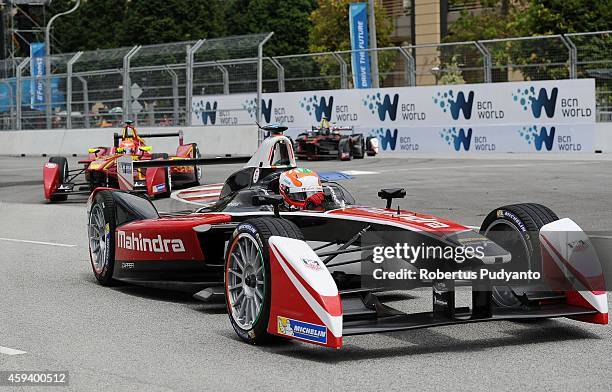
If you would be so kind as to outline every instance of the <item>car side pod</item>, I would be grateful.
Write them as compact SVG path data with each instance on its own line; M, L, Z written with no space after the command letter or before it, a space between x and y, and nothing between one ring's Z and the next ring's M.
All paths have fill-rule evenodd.
M59 175L60 167L57 163L48 162L44 164L43 171L44 193L46 199L50 200L52 195L58 189L59 185Z
M271 299L269 320L267 331L272 334L333 348L340 348L342 344L342 325L343 321L341 299L336 285L327 268L306 242L300 240L276 236L269 237L270 259Z
M608 304L603 271L595 249L588 237L576 223L567 217L542 226L539 234L542 252L542 267L546 274L554 278L553 282L562 283L566 296L566 304L594 310L597 313L569 317L570 318L586 322L598 324L608 324ZM571 287L568 290L568 282Z

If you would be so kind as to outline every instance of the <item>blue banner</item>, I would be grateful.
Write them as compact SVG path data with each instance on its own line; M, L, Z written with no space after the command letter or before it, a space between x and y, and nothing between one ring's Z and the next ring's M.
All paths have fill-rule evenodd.
M32 109L39 110L45 110L45 78L46 74L45 63L45 47L44 43L32 43L30 47L30 55L31 59L30 66L31 75L34 81L30 86L30 105Z
M10 111L11 107L15 107L16 95L16 80L13 78L5 80L8 83L0 83L0 112L6 112ZM55 108L64 109L65 105L65 95L64 91L60 90L60 77L54 77L51 79L52 107ZM24 107L31 106L32 98L32 92L36 89L32 86L37 82L32 83L28 78L21 81L21 106ZM43 89L43 97L44 95L44 87Z
M367 3L351 3L349 9L350 36L352 53L352 68L353 80L355 88L371 88L371 82L370 65L368 49L368 34Z

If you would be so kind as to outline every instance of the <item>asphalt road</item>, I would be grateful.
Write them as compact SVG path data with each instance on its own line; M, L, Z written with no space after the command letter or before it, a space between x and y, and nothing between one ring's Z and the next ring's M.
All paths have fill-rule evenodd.
M182 391L223 390L540 390L612 390L612 328L559 319L533 323L495 322L345 338L342 350L332 350L295 342L269 347L253 347L240 342L231 327L223 305L200 303L183 294L126 286L110 289L97 286L88 259L84 198L52 206L43 201L41 175L43 158L0 158L0 370L69 370L70 386L62 390ZM408 196L399 202L403 208L432 213L477 227L489 211L504 204L527 201L545 203L561 216L570 216L586 230L609 230L612 222L612 161L606 156L586 156L579 160L556 157L544 160L530 160L521 155L473 159L440 159L432 155L406 159L368 159L346 163L332 162L301 163L316 170L355 170L366 172L344 183L362 204L383 205L375 194L380 187L405 186ZM391 300L419 309L430 303L430 292L418 292L415 297L395 295ZM220 182L239 165L206 168L206 182ZM175 201L163 200L156 202L161 211L185 209Z

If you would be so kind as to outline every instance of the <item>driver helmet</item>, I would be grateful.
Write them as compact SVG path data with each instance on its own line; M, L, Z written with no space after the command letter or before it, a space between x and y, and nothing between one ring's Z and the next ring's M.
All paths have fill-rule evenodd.
M135 141L131 138L127 139L123 139L119 145L120 148L122 148L124 153L129 155L134 153L136 149L136 145Z
M303 168L296 168L282 173L279 180L279 190L284 199L286 205L291 208L315 210L322 209L324 198L323 188L319 177L314 171Z

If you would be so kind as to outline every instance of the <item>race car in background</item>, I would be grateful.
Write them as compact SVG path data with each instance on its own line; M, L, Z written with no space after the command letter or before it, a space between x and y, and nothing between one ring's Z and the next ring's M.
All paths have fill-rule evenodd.
M364 135L359 133L354 133L353 127L342 128L328 122L325 116L318 127L314 126L310 131L299 134L295 140L294 145L296 157L300 159L316 160L321 159L337 159L341 160L362 159L367 155L372 156L376 155L379 150L378 139L375 137L364 137ZM347 134L343 134L343 132L351 132Z
M117 171L117 161L122 157L128 157L132 160L137 161L155 160L160 159L177 161L168 168L139 169L133 172L133 190L144 192L151 196L157 196L162 197L169 196L172 186L200 185L202 178L202 168L197 165L181 166L180 161L187 158L196 159L201 156L196 142L184 144L182 131L173 133L140 134L129 120L123 128L120 134L115 133L113 137L114 141L112 147L97 147L88 149L88 158L78 162L82 168L69 169L67 158L59 156L51 157L43 169L44 194L46 199L53 202L66 200L69 195L82 194L88 194L98 187L119 187ZM144 138L160 138L163 137L179 137L178 146L174 156L170 156L166 153L153 153L151 146L146 144Z
M240 338L251 344L263 344L274 338L294 339L333 348L341 348L345 336L487 321L536 319L565 317L597 324L608 324L608 304L601 265L587 237L572 219L559 217L547 207L533 203L507 205L492 210L484 219L479 231L444 218L392 207L393 199L404 198L404 189L381 189L377 195L387 203L380 207L360 206L345 188L334 182L319 182L323 195L319 209L291 209L284 204L283 175L297 170L312 177L312 171L297 169L291 141L282 134L286 127L263 127L271 133L244 167L227 178L217 203L191 212L160 214L151 200L125 191L99 188L90 196L87 207L90 262L96 279L101 285L109 286L119 282L190 292L200 299L225 298L230 323ZM368 269L377 266L371 254L375 246L394 246L403 243L411 246L434 245L456 249L479 245L484 251L462 259L397 260L399 267L409 269L437 266L450 274L404 282L399 290L431 287L432 311L403 307L401 311L385 304L382 292L399 288L363 284ZM518 285L494 285L490 279L475 280L452 276L457 271L501 271L505 269L552 271L554 287L531 281ZM471 306L460 306L455 301L455 286L472 286ZM133 169L168 165L169 161L129 161Z

